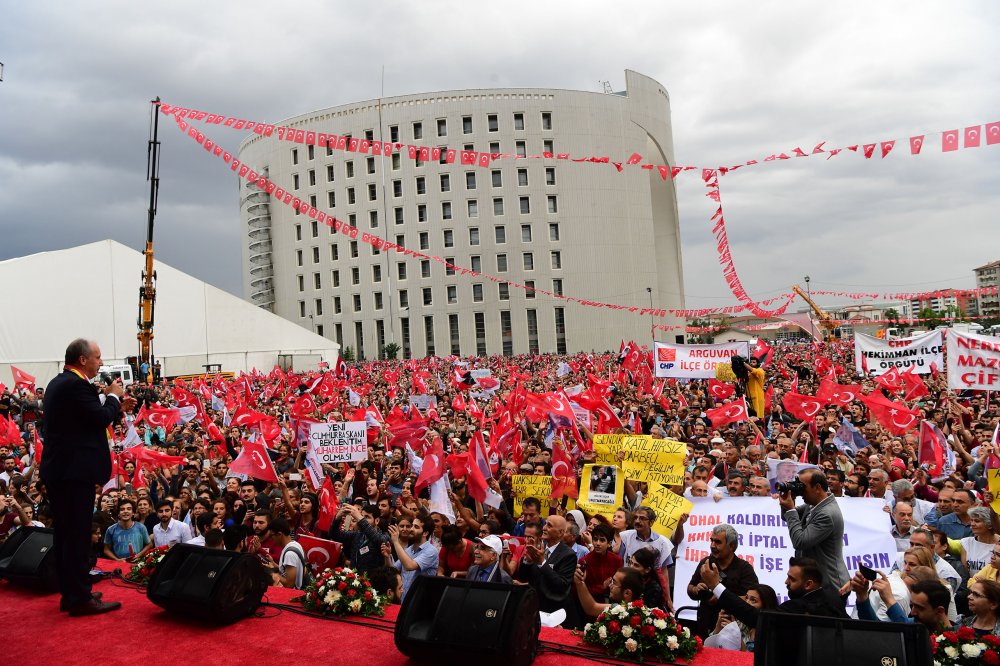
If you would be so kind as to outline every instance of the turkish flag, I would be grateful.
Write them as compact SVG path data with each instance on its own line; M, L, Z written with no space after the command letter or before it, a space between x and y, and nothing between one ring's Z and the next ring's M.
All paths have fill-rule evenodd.
M446 457L446 461L449 466L452 479L464 479L469 471L470 464L468 452L460 454L451 454Z
M788 392L782 398L782 403L785 409L796 418L802 421L815 421L815 416L822 410L823 404L821 400L816 397L804 395L793 392Z
M826 405L846 406L862 395L861 385L844 385L838 384L828 379L823 379L815 397L820 400Z
M153 407L143 412L144 419L147 424L156 427L160 427L169 432L173 426L181 421L181 414L179 409L168 408Z
M566 442L560 437L553 442L553 462L551 470L551 490L550 497L559 498L566 496L576 499L578 495L578 485L573 461L566 449Z
M916 155L920 153L924 140L924 135L910 137L910 144L911 154Z
M895 144L894 140L889 141L883 141L880 143L881 153L881 157L885 158L893 148Z
M198 406L199 404L197 398L192 393L181 387L176 387L170 391L173 398L176 402L178 406Z
M948 446L945 436L935 424L922 419L920 423L918 460L921 465L928 464L927 471L933 479L942 475L944 466L945 452Z
M930 392L921 378L913 372L915 366L911 366L910 370L900 375L906 386L907 392L903 399L906 401L913 400L930 394Z
M27 388L33 390L36 378L12 365L10 366L15 385L18 388Z
M237 473L245 474L254 478L275 483L278 479L276 472L265 448L261 442L242 440L243 448L239 455L230 465L230 470Z
M414 486L414 495L418 494L424 487L428 487L435 483L443 477L445 473L445 457L441 439L439 437L434 440L425 453L421 470L417 480Z
M958 129L954 130L946 131L942 133L942 152L948 152L958 150L959 144Z
M735 387L727 383L718 381L713 378L709 380L708 387L708 393L716 400L723 401L732 396L735 391Z
M291 415L297 418L307 417L314 413L317 409L316 403L312 396L308 394L304 394L297 399L290 410Z
M749 416L744 398L723 405L713 409L706 410L706 415L709 419L713 428L721 428L731 423L748 420Z
M428 429L426 421L419 419L415 419L402 422L398 424L394 425L390 423L389 428L391 436L388 445L390 449L396 446L404 446L408 444L415 450L421 450L424 448L423 443L423 438ZM417 411L415 407L412 411Z
M887 372L879 376L874 379L875 383L884 388L892 392L898 392L901 388L901 378L897 368L893 367Z
M622 368L626 370L631 371L635 369L641 359L641 351L638 345L634 342L630 342L626 348L626 352L621 361Z
M987 145L992 145L1000 143L1000 122L986 124L985 132Z
M330 477L326 475L319 491L318 500L319 500L317 524L317 528L323 533L328 532L338 509L338 502L337 495Z
M539 394L526 392L526 417L533 421L545 420L547 413L567 420L567 424L573 424L575 416L570 405L569 400L562 391Z
M319 573L326 569L335 567L339 561L342 550L342 544L337 542L307 535L299 535L296 540L306 553L306 558L314 573Z
M453 400L451 407L452 406L453 411L458 412L462 412L466 411L467 406L462 395L458 393Z
M231 421L231 425L240 426L251 426L257 424L268 416L252 410L243 405L241 405L232 416Z
M861 400L866 404L874 417L893 435L902 435L916 427L920 421L920 414L916 411L908 409L904 404L891 401L879 392L876 391L866 396L861 396Z
M964 135L964 147L967 148L979 147L981 143L981 128L979 125L965 128Z

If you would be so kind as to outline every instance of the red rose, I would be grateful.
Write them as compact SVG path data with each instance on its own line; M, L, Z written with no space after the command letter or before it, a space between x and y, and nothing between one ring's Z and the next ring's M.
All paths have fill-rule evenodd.
M640 626L642 622L642 618L639 616L634 616L632 617L631 617L629 622L631 626L636 627Z
M987 650L982 653L981 657L984 664L991 666L997 666L1000 662L1000 656L996 651L992 650Z
M351 590L348 590L347 595L348 597L353 598L357 596L357 591L353 589L349 589Z
M372 593L368 591L364 591L364 597L366 601L370 601L372 598Z
M335 574L336 573L339 574L342 572L342 568L340 567L338 567L334 569Z
M647 637L651 637L655 635L655 628L651 625L645 625L641 630L642 635Z
M957 634L954 632L944 632L943 635L947 642L952 642L952 643L957 641Z
M637 600L631 603L633 608L643 608L645 603L641 600Z
M975 638L975 631L970 627L963 627L958 628L957 635L960 640L970 640Z
M683 627L680 625L676 625L676 635L678 636L682 636L683 634Z
M345 577L349 580L354 580L355 576L353 573L348 573Z
M346 582L342 581L337 584L337 589L341 591L342 591L347 588L347 586Z
M667 616L665 612L658 608L653 608L651 612L656 619L663 619Z
M695 636L696 649L700 650L702 647L702 640L699 636Z
M620 624L616 621L611 621L608 625L608 629L610 633L616 634L620 632Z

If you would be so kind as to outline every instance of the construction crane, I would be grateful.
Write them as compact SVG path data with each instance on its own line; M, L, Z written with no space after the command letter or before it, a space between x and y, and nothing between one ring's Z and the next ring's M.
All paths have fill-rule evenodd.
M150 135L147 151L147 180L150 184L150 193L148 213L146 245L144 251L144 267L142 273L142 281L139 292L139 310L137 338L139 342L139 354L136 365L138 370L145 365L146 369L142 380L148 380L153 370L154 357L152 353L152 343L154 336L154 315L156 292L155 284L157 275L154 266L153 234L157 203L159 180L159 159L158 122L160 98L156 97L151 103L151 114Z
M818 318L820 327L824 330L823 340L829 340L833 337L832 332L838 325L831 315L822 309L797 285L793 285L793 291L805 301L810 307Z

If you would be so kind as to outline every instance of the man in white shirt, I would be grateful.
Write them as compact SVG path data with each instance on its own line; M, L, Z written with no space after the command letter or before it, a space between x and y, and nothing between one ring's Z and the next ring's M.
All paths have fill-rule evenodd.
M156 547L169 546L190 541L192 537L190 530L184 523L173 518L173 507L172 502L165 500L157 503L156 512L159 521L153 528L153 542Z
M291 529L287 520L283 518L277 518L270 523L270 530L275 544L282 549L278 562L278 570L273 575L275 586L302 589L303 585L305 568L307 564L305 552L301 545L291 539Z
M619 553L624 562L628 562L630 556L642 548L651 547L659 553L657 568L666 574L666 570L673 561L671 553L675 544L652 530L652 526L656 519L656 513L651 507L641 506L633 512L633 518L635 529L620 532L621 547ZM683 527L679 523L673 538L679 542L683 537Z

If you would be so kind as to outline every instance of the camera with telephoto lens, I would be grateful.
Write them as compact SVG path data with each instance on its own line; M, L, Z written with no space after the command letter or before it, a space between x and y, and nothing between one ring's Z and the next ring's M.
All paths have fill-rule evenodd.
M780 482L775 484L775 488L777 492L783 494L787 493L793 496L803 496L805 491L805 484L801 481L797 479L787 482Z

